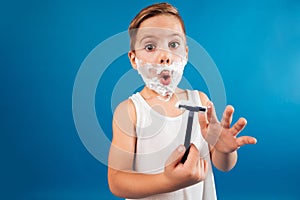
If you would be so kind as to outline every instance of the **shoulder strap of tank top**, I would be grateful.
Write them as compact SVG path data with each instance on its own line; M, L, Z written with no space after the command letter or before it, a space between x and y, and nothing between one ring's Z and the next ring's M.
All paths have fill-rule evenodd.
M135 107L136 113L136 123L138 124L135 124L135 127L140 127L140 112L141 112L140 110L141 100L139 96L141 95L138 93L136 93L129 97L130 101L131 99Z
M202 103L200 99L199 92L200 91L194 90L187 90L189 101L193 104L200 106L202 105Z

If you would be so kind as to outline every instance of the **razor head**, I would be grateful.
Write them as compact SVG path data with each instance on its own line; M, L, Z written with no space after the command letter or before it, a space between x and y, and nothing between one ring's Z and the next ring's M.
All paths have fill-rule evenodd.
M183 109L188 110L194 112L206 112L207 108L204 106L193 106L180 103L182 102L177 102L175 106L180 109Z

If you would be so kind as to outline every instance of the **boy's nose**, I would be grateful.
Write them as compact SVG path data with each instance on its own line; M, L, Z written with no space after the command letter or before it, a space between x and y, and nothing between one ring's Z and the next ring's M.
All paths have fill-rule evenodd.
M161 58L160 60L160 64L170 64L170 59L168 58Z
M160 56L159 57L159 63L162 64L171 64L171 62L170 55L166 52L161 52Z

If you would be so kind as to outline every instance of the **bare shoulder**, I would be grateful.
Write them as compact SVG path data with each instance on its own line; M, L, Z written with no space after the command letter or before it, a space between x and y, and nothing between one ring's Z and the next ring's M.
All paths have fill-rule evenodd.
M203 106L208 105L206 104L210 101L208 97L204 92L198 91L199 95L202 105L205 105Z
M133 101L130 99L128 99L120 103L117 107L114 112L114 119L113 117L114 122L121 123L130 123L136 125L136 110Z

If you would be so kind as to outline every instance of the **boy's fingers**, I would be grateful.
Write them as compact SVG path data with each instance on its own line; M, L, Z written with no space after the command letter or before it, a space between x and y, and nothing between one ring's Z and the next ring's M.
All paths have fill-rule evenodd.
M204 174L207 174L208 170L208 163L205 159L204 161Z
M211 101L207 103L207 118L210 123L214 123L218 122L218 121L215 110L213 103Z
M204 173L202 175L204 179L205 179L208 169L208 164L206 160L204 158L203 161L203 169L202 173Z
M211 117L212 113L212 109L211 102L208 102L207 105L207 111L206 116L207 114L207 120L210 122Z
M206 115L200 112L198 115L199 121L199 122L201 129L205 129L207 126L207 120ZM202 134L205 134L203 131ZM204 137L206 137L205 135Z
M197 165L198 169L199 177L200 180L204 180L206 176L207 172L207 161L205 159L201 158L198 160L198 167Z
M194 144L191 144L189 153L187 159L184 164L184 166L185 166L189 168L195 168L193 167L197 166L199 159L200 158L198 149L196 148Z
M185 152L185 147L182 145L181 145L175 149L172 153L167 160L167 162L165 164L166 167L170 166L175 167L176 167L178 163L180 163L181 160Z
M247 122L245 118L240 118L233 126L231 129L231 132L233 136L237 136L244 128L246 126Z
M242 146L248 144L256 144L257 142L256 138L248 136L244 136L237 138L237 142L238 146Z
M222 126L225 128L230 128L230 125L232 121L233 111L234 113L234 108L230 105L228 105L225 110L223 114L223 116L221 122Z

